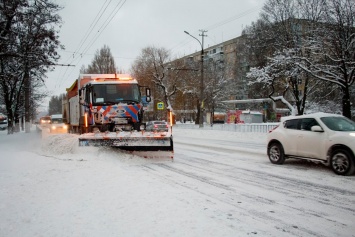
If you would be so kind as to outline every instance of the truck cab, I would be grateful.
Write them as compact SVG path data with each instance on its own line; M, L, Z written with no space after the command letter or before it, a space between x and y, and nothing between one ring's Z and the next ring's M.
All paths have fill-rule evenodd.
M67 98L69 103L63 103L69 105L65 112L63 114L68 120L71 131L82 133L99 131L102 132L110 132L140 130L145 127L143 120L143 104L140 90L141 88L136 80L127 74L83 74L79 76L78 81L74 83L72 87L67 89L68 93ZM150 100L150 89L146 88L147 99Z

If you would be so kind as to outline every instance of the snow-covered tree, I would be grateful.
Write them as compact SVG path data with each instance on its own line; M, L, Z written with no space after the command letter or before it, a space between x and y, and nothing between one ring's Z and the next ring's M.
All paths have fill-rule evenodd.
M258 66L249 74L249 78L254 78L254 82L265 83L270 86L268 92L269 96L274 99L273 95L279 96L287 91L291 96L284 98L295 104L298 114L303 114L307 107L307 102L312 103L326 99L335 102L339 100L334 87L340 88L344 116L351 117L351 90L354 80L355 31L354 22L354 17L355 2L350 0L270 0L265 3L260 19L245 31L250 40L253 58L259 60ZM285 83L281 87L276 81ZM263 56L255 57L261 51ZM267 73L269 79L265 80L266 76L262 73Z
M355 75L355 1L351 0L328 0L324 2L324 11L320 18L321 21L315 23L317 27L313 30L311 35L304 40L304 51L308 51L310 56L304 55L300 57L295 57L298 66L318 80L335 85L342 96L342 114L348 118L352 117L351 111L352 109L351 101L352 91L354 87Z
M60 18L57 12L61 9L58 5L46 0L37 1L31 0L15 0L13 1L2 1L0 9L0 89L5 103L9 124L8 133L12 133L14 124L20 115L26 114L26 123L30 122L31 113L36 110L30 106L36 106L34 100L43 97L33 94L34 90L43 83L46 73L59 58L57 51L60 46L58 39L58 33L55 27L60 24Z
M299 14L297 5L297 1L289 0L269 0L264 5L260 20L245 31L248 37L251 50L251 60L256 60L255 64L260 66L253 69L247 76L253 80L248 84L255 85L250 88L256 90L260 89L260 83L266 85L261 87L268 97L275 101L281 101L290 109L292 113L303 114L307 95L308 78L293 62L289 60L292 55L300 52L300 39L301 35L299 29L300 22L296 18ZM303 90L300 89L300 82L302 80Z
M282 101L290 110L293 115L297 114L296 110L292 104L287 100L288 94L290 91L294 91L291 86L294 84L293 80L286 76L289 72L291 74L293 73L288 71L284 68L288 66L284 64L284 59L282 55L277 55L277 56L270 58L266 66L259 68L251 68L250 72L247 75L248 78L255 79L249 83L252 85L257 83L261 84L263 89L269 92L268 97L275 101Z

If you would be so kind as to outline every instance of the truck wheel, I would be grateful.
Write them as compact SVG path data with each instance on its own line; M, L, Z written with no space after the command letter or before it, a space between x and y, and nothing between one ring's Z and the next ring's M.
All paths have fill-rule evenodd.
M284 151L284 150L281 144L276 142L272 142L268 147L267 153L269 158L270 162L274 164L283 164L285 160Z
M335 149L331 156L331 162L330 160L331 167L334 172L335 173L339 175L351 175L353 174L355 169L354 164L354 158L347 150L343 149L337 149L336 151Z

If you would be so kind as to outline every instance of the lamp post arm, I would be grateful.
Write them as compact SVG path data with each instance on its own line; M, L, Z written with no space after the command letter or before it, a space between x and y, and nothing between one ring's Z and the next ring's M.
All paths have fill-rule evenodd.
M195 37L188 32L186 31L183 32L185 33L193 38L198 41L201 47L202 52L203 50L203 46L200 40Z

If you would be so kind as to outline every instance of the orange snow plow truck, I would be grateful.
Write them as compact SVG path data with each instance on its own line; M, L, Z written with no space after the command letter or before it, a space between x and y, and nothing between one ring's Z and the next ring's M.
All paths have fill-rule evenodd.
M173 159L173 137L170 129L166 132L151 132L145 131L145 124L143 121L143 104L141 92L145 90L145 99L148 103L151 100L149 88L138 85L138 81L127 74L81 74L71 87L66 89L67 94L63 101L63 117L67 122L69 132L80 134L79 139L79 146L106 146L115 147L143 157L152 158L160 157Z

